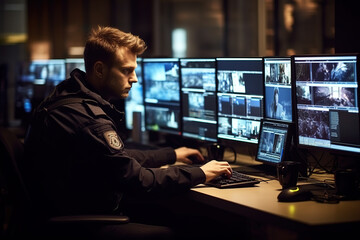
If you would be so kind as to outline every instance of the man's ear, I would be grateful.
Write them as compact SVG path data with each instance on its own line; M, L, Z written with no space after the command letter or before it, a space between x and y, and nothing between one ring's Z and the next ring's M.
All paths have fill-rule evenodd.
M97 61L96 63L95 61L94 68L94 72L97 78L101 78L99 79L103 78L105 69L104 69L105 67L103 62L99 61Z

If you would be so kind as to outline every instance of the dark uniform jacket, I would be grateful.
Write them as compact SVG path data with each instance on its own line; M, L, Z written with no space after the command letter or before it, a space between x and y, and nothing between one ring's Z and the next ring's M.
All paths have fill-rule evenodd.
M82 213L110 213L118 207L122 195L127 192L148 193L168 193L185 191L196 185L205 181L205 176L201 169L197 167L186 168L171 165L167 168L158 168L161 166L174 163L176 159L175 151L171 148L144 151L126 150L120 136L120 123L124 115L92 89L86 81L86 73L76 69L71 74L70 78L60 83L52 94L41 103L34 113L33 121L28 130L25 140L26 161L24 169L29 183L33 198L47 215Z

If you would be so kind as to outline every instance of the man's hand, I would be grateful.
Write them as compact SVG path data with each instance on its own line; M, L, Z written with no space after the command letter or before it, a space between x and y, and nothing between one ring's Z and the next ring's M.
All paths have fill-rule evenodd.
M205 183L207 183L216 177L224 174L229 177L230 177L232 173L232 169L228 162L224 161L219 161L213 160L205 164L200 167L202 169L206 176L206 180Z
M184 163L191 164L195 162L203 163L205 161L203 156L200 152L199 150L185 147L182 147L175 149L176 157L176 161L182 162ZM192 158L194 160L191 160ZM191 159L190 158L191 156Z

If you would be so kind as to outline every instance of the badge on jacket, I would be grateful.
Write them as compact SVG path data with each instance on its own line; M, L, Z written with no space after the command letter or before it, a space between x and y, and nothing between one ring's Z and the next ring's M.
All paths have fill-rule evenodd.
M106 131L104 134L104 136L109 146L114 149L119 150L121 148L122 144L116 132L112 130L110 131Z

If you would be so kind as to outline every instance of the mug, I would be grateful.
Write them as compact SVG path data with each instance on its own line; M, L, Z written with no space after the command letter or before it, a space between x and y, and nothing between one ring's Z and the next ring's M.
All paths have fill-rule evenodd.
M226 149L230 149L233 152L234 156L234 160L231 162L235 163L236 161L236 156L237 154L234 148L217 143L215 143L207 145L207 154L208 160L213 160L224 161L224 154L226 150Z
M278 180L283 189L294 187L297 185L300 162L288 161L284 161L277 164L277 174Z
M347 197L355 196L358 192L359 180L359 176L357 171L353 169L340 169L336 171L335 172L335 178L336 194L339 195Z

